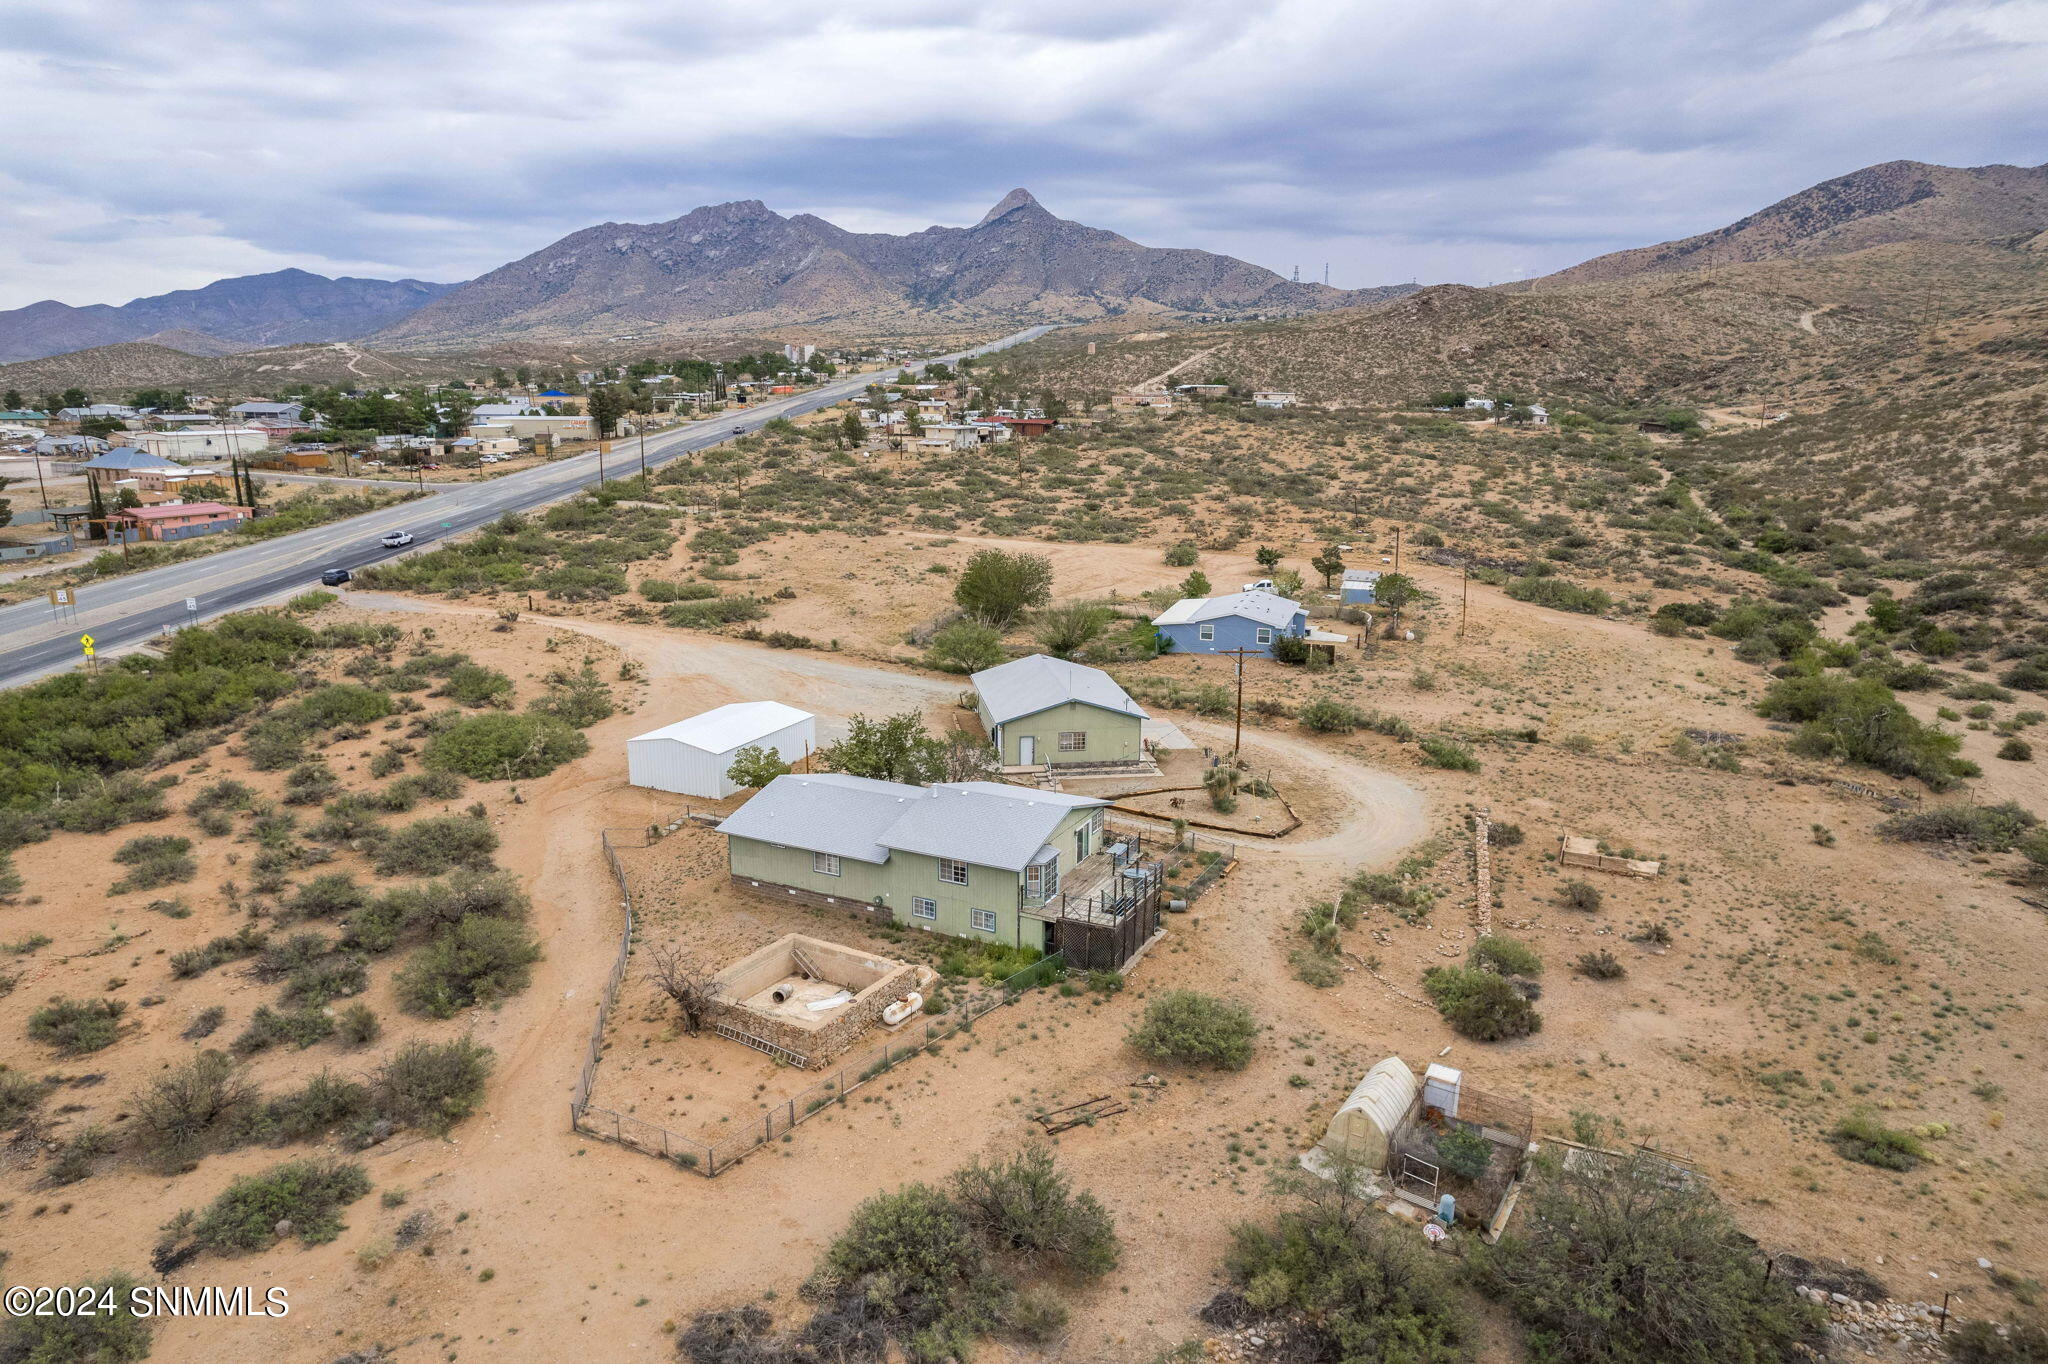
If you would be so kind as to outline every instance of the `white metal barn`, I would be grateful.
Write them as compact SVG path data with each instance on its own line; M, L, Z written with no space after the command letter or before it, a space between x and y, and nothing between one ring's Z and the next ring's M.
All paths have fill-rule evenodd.
M726 776L739 749L753 745L775 752L783 763L797 764L816 746L815 718L812 714L772 700L728 704L628 740L629 783L637 786L713 799L726 797L741 789Z
M1375 1171L1387 1168L1391 1146L1418 1093L1418 1083L1411 1069L1398 1057L1389 1057L1374 1065L1340 1109L1318 1146L1333 1159L1353 1163L1357 1168Z

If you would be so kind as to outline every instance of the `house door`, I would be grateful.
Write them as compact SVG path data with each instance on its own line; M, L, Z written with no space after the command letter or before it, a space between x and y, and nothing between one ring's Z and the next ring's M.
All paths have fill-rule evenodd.
M1027 766L1035 763L1035 751L1036 741L1035 736L1025 735L1019 738L1019 763Z
M1087 860L1091 852L1091 825L1082 823L1074 832L1075 850L1075 859L1077 864Z

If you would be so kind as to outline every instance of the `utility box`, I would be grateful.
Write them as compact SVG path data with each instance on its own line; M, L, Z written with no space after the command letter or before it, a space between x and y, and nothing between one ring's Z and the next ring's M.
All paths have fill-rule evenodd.
M1425 1108L1434 1109L1449 1117L1458 1117L1462 1071L1432 1062L1426 1069L1422 1090L1422 1103Z

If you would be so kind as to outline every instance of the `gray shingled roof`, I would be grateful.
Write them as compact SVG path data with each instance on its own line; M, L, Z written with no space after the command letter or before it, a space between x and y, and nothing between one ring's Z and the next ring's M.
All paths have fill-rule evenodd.
M1286 626L1301 609L1298 603L1270 592L1249 591L1206 599L1183 599L1153 620L1154 625L1186 624L1228 617L1242 617L1275 627Z
M1102 670L1043 655L1032 655L974 673L971 679L993 722L1000 725L1072 701L1143 719L1147 714Z
M718 826L719 833L872 863L884 863L892 850L951 858L980 866L1019 871L1036 857L1062 819L1074 808L1105 806L1106 801L985 782L946 783L923 787L837 774L779 776Z

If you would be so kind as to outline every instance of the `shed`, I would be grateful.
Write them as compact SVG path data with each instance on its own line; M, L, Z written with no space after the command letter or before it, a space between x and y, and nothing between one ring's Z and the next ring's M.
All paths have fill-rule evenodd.
M1318 1147L1331 1158L1367 1170L1381 1170L1387 1166L1392 1144L1411 1110L1419 1088L1415 1075L1398 1056L1391 1056L1374 1065L1333 1118Z
M772 751L786 764L796 765L816 746L815 718L812 714L778 702L760 701L728 704L628 740L629 781L632 785L713 799L729 796L742 789L726 776L739 749L753 745Z

